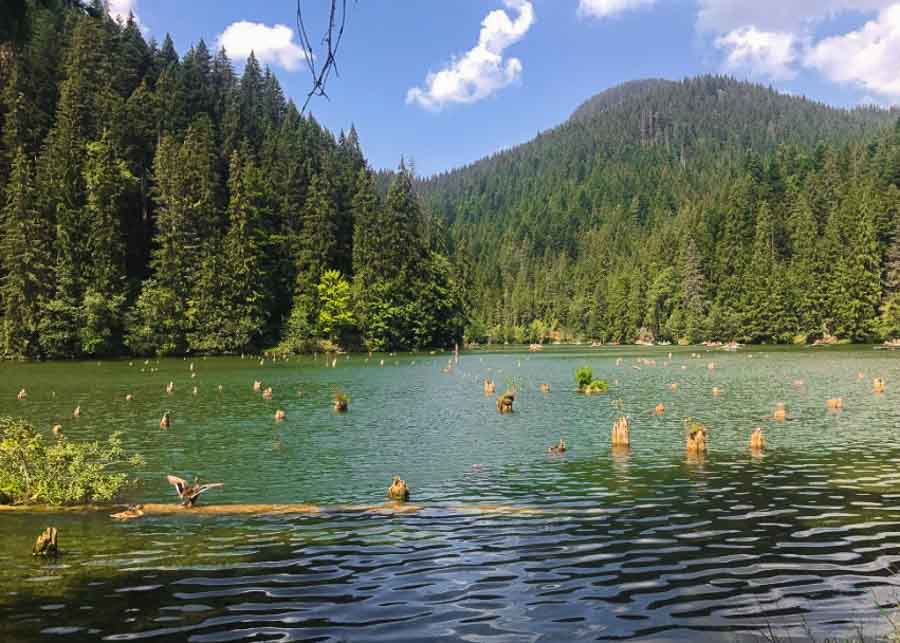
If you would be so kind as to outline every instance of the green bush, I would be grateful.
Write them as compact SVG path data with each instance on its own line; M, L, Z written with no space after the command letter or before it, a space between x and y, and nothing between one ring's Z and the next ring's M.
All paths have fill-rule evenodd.
M603 380L594 380L591 366L582 366L575 370L575 377L578 391L588 394L601 393L606 393L609 388L607 381Z
M575 376L576 383L579 390L584 390L590 385L593 380L593 374L591 366L583 366L576 369Z
M76 442L61 438L48 443L26 422L9 418L0 418L0 499L12 504L46 503L55 506L110 501L132 482L126 473L111 470L126 463L136 467L143 462L139 456L128 456L123 448L118 434L114 434L105 442Z

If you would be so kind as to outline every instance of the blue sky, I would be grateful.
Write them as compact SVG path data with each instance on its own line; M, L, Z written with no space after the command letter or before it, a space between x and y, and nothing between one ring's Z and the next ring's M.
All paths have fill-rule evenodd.
M332 100L314 99L310 109L318 120L334 131L356 124L369 162L376 168L395 167L401 155L413 160L418 174L426 175L456 167L531 138L563 121L584 99L626 80L650 77L676 79L704 73L727 73L840 106L900 104L900 0L355 0L349 0L350 15L339 59L340 76L327 87ZM135 11L147 35L161 40L168 31L181 53L202 37L212 47L223 41L237 68L251 47L275 71L288 95L301 105L311 83L294 36L296 0L110 0L111 11ZM312 32L323 30L327 0L304 0Z

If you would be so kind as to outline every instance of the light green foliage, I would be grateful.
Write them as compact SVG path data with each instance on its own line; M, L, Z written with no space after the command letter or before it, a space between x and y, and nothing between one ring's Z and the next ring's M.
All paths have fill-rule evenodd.
M0 418L0 495L14 504L44 503L56 506L111 501L131 483L128 474L120 470L126 466L138 466L142 462L138 456L129 456L123 448L118 434L114 434L105 442L77 442L62 438L48 441L25 422L8 418Z
M584 386L583 392L589 394L593 394L606 393L609 389L608 382L604 380L592 380L585 388Z
M591 366L583 366L576 369L575 374L576 385L579 392L590 394L607 393L609 386L605 380L597 380L593 379L593 372Z
M318 335L336 342L354 326L354 320L351 304L351 292L350 285L337 270L328 270L322 276L317 288L320 305L318 320Z
M593 372L591 366L583 366L576 369L575 374L576 385L578 389L583 389L590 385L593 380Z

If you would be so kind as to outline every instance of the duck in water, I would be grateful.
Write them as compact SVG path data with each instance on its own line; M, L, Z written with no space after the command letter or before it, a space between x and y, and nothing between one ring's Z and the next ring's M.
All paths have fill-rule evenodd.
M223 487L225 483L213 483L200 485L198 478L195 475L193 483L188 484L187 481L179 477L171 475L167 475L167 479L169 483L175 486L176 492L182 500L182 506L186 508L192 508L200 494L211 489Z

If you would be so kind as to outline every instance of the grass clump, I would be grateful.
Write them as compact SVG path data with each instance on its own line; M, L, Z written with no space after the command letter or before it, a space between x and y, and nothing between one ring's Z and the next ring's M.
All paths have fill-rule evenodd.
M104 442L85 442L71 441L63 437L49 443L25 421L0 417L0 504L45 504L59 506L111 501L133 482L125 472L115 470L122 465L138 466L143 462L139 456L126 454L118 433L113 434Z
M578 391L585 394L605 393L609 391L609 386L607 380L597 380L593 379L593 372L591 366L583 366L576 369L575 374L575 378Z

